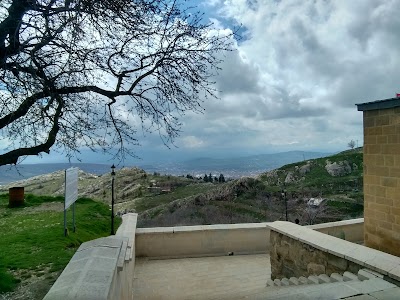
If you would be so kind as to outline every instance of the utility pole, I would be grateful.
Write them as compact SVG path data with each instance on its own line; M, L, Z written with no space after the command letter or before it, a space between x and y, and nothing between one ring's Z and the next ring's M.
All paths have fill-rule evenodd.
M288 221L288 213L287 198L287 193L286 189L282 189L281 194L282 197L285 202L285 211L286 221Z

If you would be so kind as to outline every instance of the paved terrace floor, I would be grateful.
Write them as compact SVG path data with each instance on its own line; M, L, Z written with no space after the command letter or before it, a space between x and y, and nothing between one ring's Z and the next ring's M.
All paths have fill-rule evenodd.
M136 262L133 286L134 290L134 299L161 299L165 300L172 299L176 300L187 299L231 299L253 294L257 290L264 288L266 284L267 279L270 279L271 273L270 259L269 254L262 254L258 255L247 255L194 258L186 258L161 260L142 258L137 258Z

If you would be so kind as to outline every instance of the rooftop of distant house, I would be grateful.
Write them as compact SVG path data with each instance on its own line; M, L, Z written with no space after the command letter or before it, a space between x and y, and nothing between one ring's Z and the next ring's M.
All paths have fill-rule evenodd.
M397 97L393 98L385 99L381 100L377 100L369 102L364 103L356 104L358 111L366 111L382 109L387 109L391 108L400 107L400 97Z

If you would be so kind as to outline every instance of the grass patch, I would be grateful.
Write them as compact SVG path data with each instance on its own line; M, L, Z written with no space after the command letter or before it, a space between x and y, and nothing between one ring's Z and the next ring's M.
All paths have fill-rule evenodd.
M2 216L0 220L0 282L5 282L4 286L1 286L0 292L4 292L14 288L18 279L13 277L8 271L13 270L26 270L33 271L37 274L45 274L45 270L50 272L62 270L69 261L82 242L109 235L110 231L110 211L107 205L85 198L80 198L76 203L75 217L77 231L72 233L72 209L68 210L67 217L70 234L65 238L63 234L63 211L47 210L35 210L35 207L47 202L63 202L63 197L57 197L26 195L25 207L8 209L8 196L0 195L0 212ZM120 225L122 219L116 218L116 228Z
M363 204L350 202L329 200L327 203L328 206L336 209L342 213L348 214L352 217L356 217L362 215L364 207Z

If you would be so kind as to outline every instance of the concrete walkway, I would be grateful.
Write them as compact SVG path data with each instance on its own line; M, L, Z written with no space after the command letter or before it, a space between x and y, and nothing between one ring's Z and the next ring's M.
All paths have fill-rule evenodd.
M268 279L270 279L271 271L269 254L264 254L260 255L247 255L173 259L159 260L140 258L136 259L133 287L134 291L134 299L167 299L175 300L186 299L229 299L236 298L239 294L244 297L248 290L249 295L260 289L264 288Z

